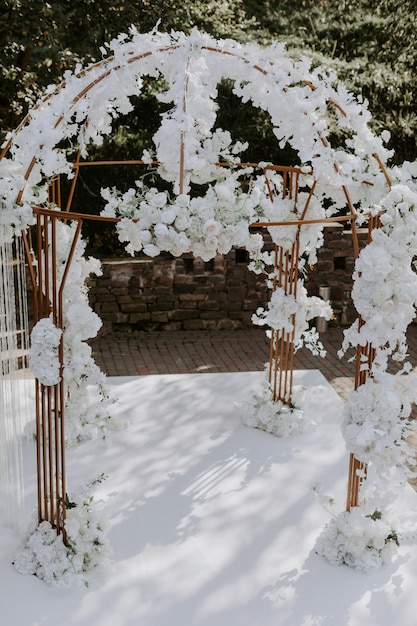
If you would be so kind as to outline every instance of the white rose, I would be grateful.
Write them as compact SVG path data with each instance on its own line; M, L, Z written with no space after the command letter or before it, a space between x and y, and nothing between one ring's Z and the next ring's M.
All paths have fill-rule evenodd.
M176 204L181 207L184 208L189 208L190 204L190 197L186 194L181 194L177 196L176 200Z
M156 245L152 244L148 244L143 247L143 251L147 256L154 257L158 256L160 254L160 250Z
M220 233L221 227L220 223L213 219L208 219L203 225L203 233L206 235L215 237ZM216 240L216 244L217 246L217 242Z

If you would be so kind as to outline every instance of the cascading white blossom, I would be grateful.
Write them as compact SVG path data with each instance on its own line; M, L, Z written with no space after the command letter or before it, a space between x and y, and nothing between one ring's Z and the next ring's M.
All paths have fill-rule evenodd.
M51 318L42 318L36 324L32 330L31 337L31 346L29 352L29 365L34 376L38 379L40 383L46 386L52 386L58 384L61 378L59 351L62 335L62 330L55 326Z
M362 483L359 493L359 506L340 514L327 525L317 542L316 549L333 564L345 563L363 571L373 571L396 554L396 547L402 543L401 521L396 519L394 525L390 520L396 507L396 485L404 484L409 477L414 477L416 451L409 446L409 438L415 427L411 415L412 405L417 399L417 390L414 376L410 374L411 364L407 362L407 328L414 318L417 301L417 275L412 268L417 242L417 188L413 175L406 174L408 185L400 179L378 205L372 207L372 213L380 216L381 226L372 232L372 240L361 252L355 266L352 295L355 306L362 319L346 330L341 354L350 347L370 345L374 351L374 358L366 382L351 393L345 408L342 428L348 451L367 466L366 482ZM395 375L387 371L390 358L403 366ZM369 493L373 488L374 494L372 501L373 511L369 509ZM368 372L369 364L367 359L362 365ZM394 170L393 177L398 177L398 170Z
M314 349L311 343L312 334L308 324L309 320L320 316L329 321L334 313L329 302L315 296L308 296L307 292L300 278L297 287L297 298L292 294L287 294L284 288L280 287L276 288L272 294L266 309L260 307L252 317L253 323L261 326L266 325L277 331L283 331L290 334L294 332L294 343L297 347L301 347L304 343L306 337L308 346ZM315 348L320 352L324 350L320 341Z
M68 272L63 293L63 377L67 393L65 408L66 423L65 438L67 445L73 445L97 436L105 437L108 429L118 427L110 409L115 401L111 399L106 383L106 378L94 361L91 346L85 342L95 337L102 325L100 318L92 309L88 301L88 290L85 283L86 278L92 273L99 275L102 271L98 260L85 257L85 243L81 238L77 243L71 265ZM75 226L57 222L57 234L60 244L57 254L57 283L61 281L74 233Z

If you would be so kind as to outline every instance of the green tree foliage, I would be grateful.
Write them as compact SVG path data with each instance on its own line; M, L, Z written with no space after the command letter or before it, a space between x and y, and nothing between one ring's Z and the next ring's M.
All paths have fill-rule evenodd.
M284 2L276 0L77 0L0 0L0 139L16 125L49 84L60 82L65 71L100 59L100 45L135 25L141 32L149 32L157 23L160 31L181 30L188 33L194 26L216 37L267 44L276 39L285 41L290 54L295 56L308 55L315 63L336 71L340 80L352 91L368 99L375 130L390 129L397 162L417 159L415 135L417 126L415 103L417 94L416 0L295 0ZM267 114L242 103L232 93L226 82L219 86L219 112L217 124L230 130L234 140L249 141L251 150L242 158L296 164L295 156L290 152L279 152ZM155 98L156 86L150 79L143 95L137 100L134 112L117 120L114 133L106 139L102 147L92 152L91 158L139 158L144 147L149 148L164 105ZM108 184L108 172L97 168L85 168L80 177L75 200L87 213L98 210L100 187ZM116 252L113 234L103 226L87 233L95 252L106 254ZM128 186L136 173L123 166L111 172L116 185Z
M354 92L362 95L369 101L375 129L389 128L397 161L417 158L415 137L417 122L415 110L417 74L416 20L417 16L416 0L338 0L294 0L287 2L276 0L232 0L219 2L215 0L83 0L0 0L0 134L13 128L50 82L58 82L66 69L98 59L102 43L126 31L132 23L142 32L150 31L160 19L159 29L165 31L173 29L189 32L194 26L217 37L231 37L240 41L251 39L267 44L273 39L285 40L288 48L294 55L309 54L315 62L337 71L339 78ZM271 158L271 149L266 141L269 130L268 122L262 114L249 115L233 98L222 94L223 122L234 123L238 135L240 122L247 132L254 131L254 150L262 146L268 153L264 158ZM122 137L115 142L126 147L127 135L143 132L133 124L130 133L125 126ZM145 101L141 109L151 123L156 118Z
M132 23L142 32L149 32L160 19L159 29L164 32L173 29L189 32L194 26L218 37L231 37L240 41L250 37L256 23L254 18L247 18L242 0L223 2L196 0L186 0L182 2L175 0L56 0L49 2L42 0L0 0L0 131L4 132L15 127L19 120L34 103L48 84L58 82L66 69L74 68L77 62L84 64L98 59L100 45L123 32L127 32Z
M247 0L248 13L258 19L263 25L262 37L266 42L271 38L283 39L294 52L312 56L315 62L337 71L340 80L354 93L361 94L368 100L373 119L374 130L389 129L392 135L391 143L396 152L396 161L417 159L416 135L417 61L417 4L415 0L338 0L293 0L289 3L276 0Z

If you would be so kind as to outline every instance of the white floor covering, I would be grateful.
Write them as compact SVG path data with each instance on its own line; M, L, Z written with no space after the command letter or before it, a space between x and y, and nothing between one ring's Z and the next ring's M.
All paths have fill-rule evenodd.
M396 563L368 576L344 567L331 566L314 552L314 543L330 515L312 498L312 486L317 482L336 499L336 512L344 508L348 459L340 431L342 403L319 371L295 371L295 383L309 386L307 411L317 424L308 432L290 439L280 439L242 425L240 403L262 384L263 373L197 374L108 379L120 401L115 410L128 427L110 433L106 443L90 442L68 451L68 481L73 487L104 472L108 477L95 491L108 526L108 537L112 550L111 569L89 588L52 589L34 577L17 574L10 563L23 534L0 524L0 622L2 626L404 626L417 624L417 549L401 552ZM28 517L35 501L35 475L34 444L25 442L25 474ZM411 487L406 498L417 498Z

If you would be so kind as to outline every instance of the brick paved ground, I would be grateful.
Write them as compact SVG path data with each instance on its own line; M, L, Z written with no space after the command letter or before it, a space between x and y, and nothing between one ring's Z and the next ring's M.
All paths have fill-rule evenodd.
M108 334L98 338L92 343L94 358L103 371L110 376L131 376L151 374L201 373L248 371L262 370L269 354L268 341L262 328L231 331L182 331L140 332ZM337 353L342 343L343 329L334 326L321 334L321 339L327 351L326 358L315 357L305 348L295 354L295 369L319 369L344 400L353 386L355 362L349 363L348 358L339 359ZM413 326L409 333L410 360L415 368L417 364L417 327ZM349 358L353 356L352 350L348 355Z

